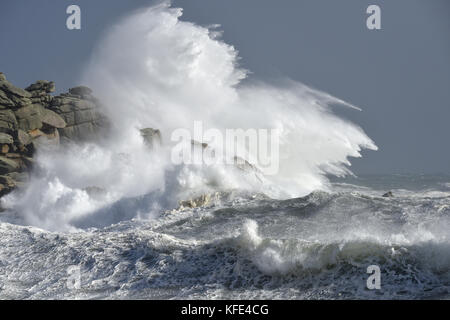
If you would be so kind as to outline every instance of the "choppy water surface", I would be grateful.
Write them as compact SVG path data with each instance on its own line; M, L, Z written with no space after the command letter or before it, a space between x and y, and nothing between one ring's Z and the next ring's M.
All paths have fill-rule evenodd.
M263 196L231 192L208 207L164 212L152 219L130 219L108 226L97 228L86 228L74 233L60 233L4 222L0 224L0 298L143 298L147 299L196 298L216 299L227 298L293 299L394 298L448 298L450 287L450 186L445 182L439 181L425 190L393 190L395 198L380 198L381 190L340 182L334 183L330 192L316 191L305 197L286 200L272 200ZM366 267L373 264L379 265L381 270L381 290L367 290L366 285ZM81 281L79 290L67 286L68 266L79 266ZM149 201L144 197L133 201ZM357 180L365 182L368 177ZM372 177L372 182L380 177Z

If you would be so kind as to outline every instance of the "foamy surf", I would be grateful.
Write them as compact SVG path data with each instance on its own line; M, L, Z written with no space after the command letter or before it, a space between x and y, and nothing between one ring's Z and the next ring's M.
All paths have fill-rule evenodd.
M150 299L184 299L188 298L215 299L325 299L363 298L368 299L420 299L448 297L450 286L450 240L448 236L450 206L450 197L437 200L425 197L390 199L355 193L316 192L306 197L286 200L275 200L234 195L215 205L164 213L155 220L130 220L99 229L73 233L54 233L35 228L1 223L1 298L58 298L121 299L125 298ZM366 286L368 265L379 265L382 273L380 290L368 290ZM71 265L79 267L81 286L75 290L67 287L68 269ZM445 204L448 208L438 212L437 208Z

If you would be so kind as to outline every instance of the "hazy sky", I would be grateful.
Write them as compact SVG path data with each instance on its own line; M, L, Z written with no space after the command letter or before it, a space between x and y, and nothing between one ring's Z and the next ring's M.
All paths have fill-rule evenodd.
M173 1L173 4L184 8L184 19L204 25L221 24L224 40L239 49L242 66L253 71L252 77L269 80L286 76L327 92L362 108L362 112L336 108L338 113L360 125L379 147L377 152L364 152L364 159L353 160L353 171L357 173L450 173L450 0L371 0L194 0ZM14 84L24 87L38 79L54 80L59 91L75 86L84 65L101 35L122 16L137 8L152 4L150 0L119 1L107 0L0 0L0 68ZM69 31L66 27L66 7L71 4L78 4L82 11L82 31ZM381 30L367 30L366 25L366 9L371 3L381 6Z

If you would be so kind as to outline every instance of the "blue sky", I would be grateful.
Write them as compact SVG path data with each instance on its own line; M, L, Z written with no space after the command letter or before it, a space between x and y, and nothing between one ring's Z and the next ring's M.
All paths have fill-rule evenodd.
M340 0L283 0L279 1L259 0L190 0L186 1L173 1L174 5L184 7L184 19L204 25L220 23L224 40L239 49L242 65L253 72L252 77L269 81L289 77L329 93L362 108L362 112L339 108L335 111L360 125L380 148L377 152L364 152L364 159L352 160L355 173L450 173L450 124L450 2L443 0L402 0L390 1ZM124 1L100 0L93 1L39 0L2 0L0 6L0 70L16 85L24 87L38 79L54 80L59 91L78 85L79 76L97 41L107 29L128 12L154 3L147 0ZM66 9L69 4L78 4L82 11L82 30L70 31L65 27ZM381 30L371 31L366 28L366 9L372 3L381 7Z

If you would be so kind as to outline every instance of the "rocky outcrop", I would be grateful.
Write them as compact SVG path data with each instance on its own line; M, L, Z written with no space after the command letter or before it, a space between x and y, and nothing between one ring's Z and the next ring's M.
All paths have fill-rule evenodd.
M393 195L392 191L389 191L385 193L381 196L384 197L394 197L394 193Z
M89 88L82 86L69 89L69 93L65 93L55 97L50 104L49 108L54 111L64 119L66 126L59 130L61 137L68 140L85 141L98 137L104 129L108 127L108 121L99 111L99 101L91 94L92 92Z
M160 130L151 128L143 128L145 129L140 129L141 136L143 137L145 145L151 149L156 146L156 145L161 144L161 135Z
M92 90L83 86L72 88L69 92L56 96L50 95L55 89L55 82L40 80L23 89L16 87L7 80L4 74L0 72L0 196L6 194L27 181L29 172L33 165L33 155L37 149L58 146L62 143L71 141L78 142L96 138L108 129L108 121L99 111L99 102L92 94Z
M205 194L186 200L179 201L179 209L192 208L204 207L212 204L216 201L220 199L220 194L217 192L210 194Z
M36 150L45 152L48 148L53 149L58 148L61 144L91 141L108 135L110 126L108 120L101 112L101 104L95 97L91 89L85 86L80 86L69 89L68 92L57 95L52 94L55 90L55 83L51 81L39 80L24 89L16 87L8 81L4 74L0 72L0 197L23 185L28 180L30 171L33 167L33 160ZM146 146L151 149L162 143L160 130L152 128L140 129L140 133ZM194 208L212 204L216 199L216 195L201 195L180 203L181 208ZM234 166L239 169L254 174L262 182L258 168L242 158L234 157ZM192 140L192 149L203 152L213 150L208 144ZM105 191L93 186L85 190L90 196L101 196Z
M242 197L242 196L254 199L270 199L262 193L257 193L247 192L240 190L234 190L230 189L232 190L219 191L192 196L191 196L186 200L179 201L179 206L177 209L173 209L170 213L175 213L191 209L209 207L220 205L220 203L233 201L238 197Z

